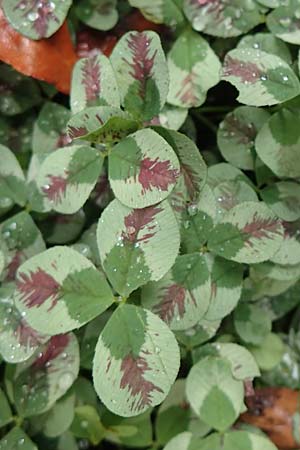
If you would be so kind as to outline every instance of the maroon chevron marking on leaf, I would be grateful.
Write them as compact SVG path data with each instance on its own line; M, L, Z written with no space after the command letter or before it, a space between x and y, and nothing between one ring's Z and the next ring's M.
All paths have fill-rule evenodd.
M257 131L252 123L245 123L241 121L233 115L231 115L226 118L226 131L232 133L233 133L234 138L237 138L237 142L241 144L245 144L246 145L253 142L256 136Z
M152 72L155 58L157 53L156 49L152 57L149 56L149 53L151 46L152 39L148 38L145 33L140 33L136 34L131 34L127 40L128 46L131 52L132 58L132 63L125 58L122 59L133 69L129 73L135 80L139 82L139 89L138 91L141 98L144 99L146 91L146 85L147 81L153 76Z
M243 228L242 231L246 236L246 242L249 246L253 245L251 241L252 238L261 239L266 238L270 238L270 235L275 234L280 234L281 230L281 224L280 220L276 219L275 220L271 218L265 219L259 217L257 213L255 213L252 222L247 223Z
M126 232L122 232L122 239L130 243L138 243L142 242L147 243L155 234L155 226L153 223L151 226L156 215L162 211L162 209L156 206L152 206L147 208L141 209L136 209L132 211L129 215L124 218L124 223L126 227ZM138 233L145 229L146 227L148 232L139 238L137 237Z
M35 330L28 325L27 322L22 319L18 325L14 333L18 341L22 346L29 347L35 347L43 343L44 342L44 338Z
M66 190L68 182L67 178L65 178L61 176L57 176L51 175L49 173L48 177L50 181L48 185L44 186L42 189L43 192L50 201L59 202L63 196Z
M170 184L174 184L179 176L179 170L171 168L171 164L169 160L159 161L158 157L154 160L147 157L141 160L140 171L138 176L138 180L143 187L142 194L146 194L146 191L151 191L156 188L162 191L167 191Z
M182 80L180 88L176 94L176 97L180 99L183 103L193 105L197 103L198 99L196 95L195 96L196 87L195 89L196 83L196 75L193 71L190 73Z
M151 405L151 393L155 391L163 393L162 389L156 386L151 382L145 379L144 374L150 369L146 360L142 355L136 358L129 354L122 360L121 369L123 374L120 383L120 388L123 389L127 388L133 398L132 401L132 410L137 411L142 409L146 406Z
M188 192L188 194L191 200L195 200L194 199L198 191L199 177L200 179L199 175L196 171L191 165L181 162L181 169L184 179L185 184Z
M215 298L217 294L218 286L217 288L217 283L214 281L212 281L211 284L211 299Z
M100 85L101 69L99 63L97 59L97 55L94 55L86 60L83 66L82 70L83 78L81 82L85 89L85 94L87 103L93 102L98 99L101 89Z
M37 308L44 304L47 299L51 299L52 303L49 309L49 311L55 306L59 298L59 291L61 286L52 276L48 274L39 267L35 272L30 272L30 274L20 273L17 279L17 288L21 296L23 302L28 308L37 307Z
M55 145L55 149L56 149L67 146L72 143L72 138L66 133L61 133L59 136Z
M23 16L25 18L29 14L35 12L37 13L37 18L33 21L32 26L40 37L44 37L48 29L49 21L54 21L59 24L59 21L53 10L51 3L47 0L21 0L14 9L16 10L19 9L26 10Z
M169 197L171 206L173 209L174 210L179 213L183 212L186 208L186 202L184 196L185 195L181 192L177 192L173 191L170 195Z
M62 335L57 335L52 337L48 343L46 348L42 353L41 352L31 368L34 370L39 370L49 367L49 363L60 355L64 352L69 342L69 336L65 334L60 334Z
M87 128L83 126L79 127L69 126L68 129L68 134L72 140L73 139L74 139L85 135L89 133L88 132Z
M23 257L25 257L24 253L20 250L18 251L16 251L13 256L6 268L7 272L7 274L5 280L7 281L11 281L15 280L17 270L25 258Z
M171 322L175 315L175 310L177 306L178 316L182 318L185 313L185 302L186 292L185 288L176 284L164 288L162 295L160 298L161 302L154 307L154 312L158 314L162 320L168 323Z
M249 62L244 62L229 56L225 59L224 70L224 76L234 76L240 78L242 82L252 83L256 83L260 79L263 74L256 64Z
M284 237L285 239L294 238L298 241L300 242L300 223L299 221L293 222L289 222L283 221L282 224L284 228Z

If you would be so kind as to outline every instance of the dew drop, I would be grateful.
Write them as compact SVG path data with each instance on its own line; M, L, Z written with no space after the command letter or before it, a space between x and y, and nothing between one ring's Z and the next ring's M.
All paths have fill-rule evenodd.
M39 14L36 12L32 12L28 13L27 17L29 21L34 22L39 18Z

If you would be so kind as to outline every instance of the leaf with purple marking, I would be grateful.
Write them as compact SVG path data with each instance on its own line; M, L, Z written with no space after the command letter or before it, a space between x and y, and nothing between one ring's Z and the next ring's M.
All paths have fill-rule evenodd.
M113 303L114 299L112 292L102 272L98 271L91 262L79 253L67 247L57 246L31 258L20 267L17 272L16 289L14 297L17 308L31 326L38 331L52 335L69 331L80 327L102 313Z
M142 294L142 303L144 307L150 309L169 325L172 330L184 330L193 326L203 318L209 306L210 298L210 286L211 284L209 271L204 257L198 253L193 254L178 256L172 269L161 279L157 282L152 282L143 287Z
M258 132L270 116L267 111L253 107L240 106L225 116L224 120L220 123L217 136L218 146L224 159L236 167L246 170L253 170L254 166L254 143Z
M5 212L12 207L14 203L24 206L26 199L26 187L24 174L16 157L7 147L0 145L0 158L1 162L0 171L0 196L1 200L0 205L0 215L2 211ZM3 207L1 206L3 203Z
M161 45L159 36L155 33L151 31L138 32L132 31L127 33L119 40L112 53L111 58L111 62L115 71L121 97L121 102L125 109L131 113L135 118L146 120L150 120L155 116L157 116L165 104L168 92L168 87L169 79L165 56Z
M5 262L3 272L0 278L1 281L6 282L13 282L15 279L17 271L20 265L33 256L44 251L46 248L43 238L39 229L35 224L31 217L27 212L23 211L13 216L0 224L0 241L5 254Z
M121 140L131 133L135 132L139 127L139 123L128 114L116 107L102 106L96 107L89 107L79 112L72 117L69 122L67 131L69 136L72 140L81 139L99 144L113 144Z
M256 2L252 0L184 0L184 12L195 30L203 32L214 36L225 37L229 37L238 36L247 32L263 21L263 17L260 13L260 9Z
M225 58L223 68L223 80L227 81L234 85L239 91L239 95L238 100L242 103L252 106L261 106L272 105L282 103L299 95L300 91L300 84L299 80L290 66L282 59L275 55L251 48L246 49L235 49L230 51Z
M98 30L105 31L109 30L115 26L118 20L117 0L97 0L97 3L93 0L80 0L76 6L75 10L78 18L84 23L90 27L94 28Z
M71 0L50 0L3 0L2 4L3 10L10 23L18 32L31 39L38 40L43 38L47 38L54 34L62 25L66 17L72 2Z
M88 107L103 105L109 105L115 107L120 107L120 98L117 84L113 69L109 60L104 54L96 54L79 60L75 65L73 71L70 99L71 109L74 114Z
M231 209L213 229L208 241L208 246L211 251L227 259L242 263L258 263L272 258L279 249L283 241L284 230L281 222L263 202L244 202Z
M300 160L299 155L300 133L300 121L298 112L293 112L288 109L282 109L273 115L262 127L258 134L255 142L255 146L257 153L260 158L278 177L300 178Z
M36 331L28 324L26 320L15 307L13 299L14 287L10 285L10 286L0 288L0 353L5 361L12 364L19 363L28 359L35 353L37 349L49 339L49 337Z
M42 157L46 157L46 155L59 148L64 147L71 143L71 140L66 132L66 127L67 123L70 118L70 111L61 105L51 102L46 102L41 110L37 119L35 122L32 139L32 149L34 153Z
M46 205L57 212L71 214L75 213L83 206L97 182L103 165L103 158L99 151L86 145L74 145L72 146L59 149L49 155L43 163L38 173L37 181L37 185Z
M166 103L161 111L158 116L153 117L150 121L145 121L143 125L148 125L161 126L173 130L179 130L182 126L187 118L188 110L184 108L179 107Z
M180 174L180 166L176 154L168 142L157 133L150 129L144 129L132 134L115 146L109 156L109 178L112 189L116 197L124 204L130 207L139 208L143 208L159 202L166 198L172 191Z
M300 263L300 220L293 222L289 222L283 221L282 223L284 231L284 238L282 243L280 247L271 259L274 263L284 265L294 265Z
M79 366L79 348L77 340L74 333L55 335L45 344L39 348L39 352L35 354L27 361L17 365L13 377L13 393L17 411L24 417L34 416L41 413L49 410L55 403L60 398L66 393L78 376Z
M205 102L207 91L214 86L220 81L221 64L218 58L205 39L195 32L191 30L186 30L176 40L168 54L168 65L170 77L170 83L168 97L168 102L174 105L187 108L199 106Z
M154 0L150 3L146 0L129 0L129 4L135 8L139 8L144 16L149 20L155 23L163 23L171 27L182 24L185 20L182 8L182 0Z
M174 263L179 251L179 231L175 217L169 205L166 201L150 207L141 209L131 209L123 205L116 198L103 212L98 225L97 233L98 245L103 268L116 291L123 296L127 296L134 290L152 280L159 280L171 267Z
M267 53L277 55L289 64L292 64L292 58L290 49L287 44L280 39L276 38L273 34L264 32L262 33L250 34L243 37L239 42L236 48L242 49L253 48L257 50L261 50Z
M113 314L100 336L96 347L93 371L94 386L100 398L107 408L118 415L128 417L137 415L162 402L167 395L177 375L180 363L179 350L175 337L164 322L152 313L134 305L122 305Z

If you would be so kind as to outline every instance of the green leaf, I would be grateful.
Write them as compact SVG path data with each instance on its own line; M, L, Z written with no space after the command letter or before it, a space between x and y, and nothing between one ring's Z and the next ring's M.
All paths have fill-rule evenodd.
M220 123L217 136L218 145L223 157L226 160L234 166L246 170L253 170L254 166L254 144L255 138L258 132L269 117L269 113L264 110L252 107L242 106L236 109L225 116L224 120Z
M92 321L88 323L84 330L84 333L81 341L80 352L80 365L85 369L92 370L93 361L95 350L96 345L99 337L100 332L101 332L112 314L110 312L106 312L97 317Z
M151 119L158 114L164 105L167 97L169 80L165 57L161 45L159 37L156 33L149 31L140 32L132 31L122 36L114 48L110 59L115 72L120 92L122 106L136 118L147 120Z
M244 303L240 303L234 312L234 323L235 329L239 336L244 342L249 343L254 345L258 345L262 344L271 330L272 326L271 320L269 316L262 309L262 308L254 304Z
M256 50L252 48L246 49L235 49L230 51L225 57L223 69L223 80L227 81L234 85L239 91L238 101L251 106L261 106L278 104L293 98L300 94L300 84L298 78L288 64L278 56L270 54L260 50Z
M238 449L240 448L244 450L277 450L277 447L267 438L258 434L251 433L246 431L233 431L225 434L224 439L223 450L229 450Z
M112 152L109 156L109 178L113 192L120 201L127 206L135 208L143 208L158 203L164 199L171 193L180 174L180 168L178 158L170 145L157 133L150 129L143 129L127 137L114 147Z
M11 282L15 280L16 273L20 265L28 259L35 255L40 253L46 249L41 232L27 212L23 211L2 222L0 226L0 245L4 251L5 261L3 272L1 279L6 282Z
M264 201L277 216L285 221L292 222L300 219L300 185L294 182L285 181L281 181L268 186L261 191L261 196Z
M85 405L81 406L77 406L75 410L75 415L74 420L72 424L71 429L75 437L80 438L85 438L89 440L93 445L99 444L105 435L105 429L102 424L100 420L99 416L95 408L89 405Z
M103 162L103 158L97 150L86 145L80 146L73 146L58 149L47 157L41 167L38 175L37 184L41 195L42 195L47 206L61 213L72 214L76 212L84 205L96 183L100 174Z
M45 102L34 125L32 140L32 152L43 157L60 147L64 147L72 141L66 134L66 126L70 117L70 111L66 108L56 103L50 102Z
M106 434L105 439L115 444L122 444L127 447L147 447L153 443L153 433L151 419L151 409L135 417L125 418L112 414L107 410L102 416L103 423L106 429Z
M74 115L87 107L91 107L99 105L109 105L118 108L120 105L120 100L118 88L113 69L109 60L104 54L99 54L80 59L75 65L73 70L71 90L70 99L71 109ZM82 13L82 7L80 3L75 10ZM85 3L84 11L88 8Z
M43 425L43 433L48 437L52 438L57 437L61 435L68 430L73 421L75 410L75 394L69 393L61 399L57 401L51 409L46 414L46 419Z
M118 200L114 200L104 211L98 224L97 234L98 244L102 265L110 281L118 293L124 296L128 296L134 290L150 281L157 281L162 278L175 262L179 249L179 230L174 216L168 202L163 202L154 206L142 209L131 209L121 204Z
M269 333L263 342L261 346L257 347L249 347L250 352L251 351L257 362L257 363L261 370L270 370L276 366L280 361L282 357L284 350L284 346L282 341L278 335L273 333Z
M118 20L118 12L116 8L117 4L117 0L101 0L96 3L92 0L80 0L75 9L78 18L87 25L98 30L105 31L109 30L115 26Z
M276 36L286 42L299 45L300 44L300 40L299 19L300 15L299 2L296 0L291 0L284 6L280 6L270 13L267 17L267 25L270 31Z
M249 178L239 169L227 163L219 163L213 165L208 168L207 182L212 189L216 187L221 183L229 181L241 181L248 184L249 186L253 186L253 185Z
M220 327L221 321L219 320L210 321L205 318L203 318L194 326L183 331L176 331L175 334L178 341L189 349L200 345L211 339L216 334L219 327Z
M289 64L293 63L290 50L288 46L281 40L277 38L270 33L264 33L260 33L252 34L245 36L238 42L237 48L242 49L253 48L257 50L261 50L267 53L276 55L285 61Z
M216 225L211 234L208 242L208 246L211 251L227 259L244 263L256 263L268 260L277 252L283 241L283 228L281 223L277 217L271 212L263 202L245 202L231 209L222 219L220 223Z
M66 17L72 2L71 0L64 0L63 2L59 0L53 0L49 5L44 3L40 7L39 3L32 0L22 0L21 2L18 0L4 0L2 6L5 14L10 23L18 32L31 39L38 40L43 38L47 38L54 34L62 25Z
M111 144L117 142L129 134L137 129L137 122L127 113L116 107L110 106L91 106L79 111L69 120L67 130L69 137L73 140L82 139L104 144Z
M226 3L220 0L208 1L200 2L196 2L192 0L184 0L184 10L187 17L195 30L203 32L214 36L227 37L238 36L247 32L263 21L259 11L259 6L252 0L234 0Z
M294 265L300 263L300 235L299 230L300 224L300 220L294 222L283 222L284 235L284 239L278 251L274 255L271 259L271 261L277 264L286 265Z
M207 91L218 83L220 79L221 64L218 58L211 48L206 40L197 33L188 29L179 36L173 45L168 55L168 65L170 77L170 84L168 96L168 102L174 105L187 108L200 106L205 102Z
M48 215L41 221L39 221L39 227L46 241L50 244L65 244L70 242L76 240L80 234L85 224L85 220L86 218L83 210L79 210L76 214L54 214Z
M188 110L184 108L179 107L166 103L162 109L158 116L154 117L150 122L150 124L163 126L163 127L174 130L179 130L182 126L187 118Z
M182 9L182 0L164 0L163 2L160 0L155 0L150 3L145 0L129 0L130 5L136 8L139 8L143 14L147 19L156 23L163 23L170 26L179 25L184 23L185 18Z
M13 417L11 409L7 399L6 396L1 388L0 389L0 427L2 427L10 423L13 419ZM1 447L1 441L0 443L0 449Z
M65 394L78 376L79 366L79 347L75 335L71 333L68 334L53 336L48 343L41 347L39 353L34 355L27 361L18 365L13 377L13 393L16 407L20 415L24 417L30 417L48 411L55 403L60 398Z
M187 384L186 391L188 400L195 411L204 422L216 429L220 431L224 431L232 425L239 415L242 408L244 394L243 383L233 378L230 364L227 360L215 357L208 357L201 360L193 366L187 378Z
M242 265L224 259L219 257L215 257L210 254L205 254L206 259L210 273L211 279L211 285L210 304L205 316L206 320L219 320L229 315L236 306L240 298L242 290L243 270Z
M1 161L0 174L0 214L2 207L5 211L10 207L15 203L16 203L22 206L26 203L26 192L25 177L16 157L6 146L0 145L0 157Z
M0 353L5 361L9 363L18 363L27 360L35 353L39 346L45 343L50 338L36 331L28 324L26 320L17 309L13 300L14 287L10 284L9 286L0 288Z
M257 136L255 145L258 155L265 164L279 177L300 178L300 163L298 153L300 138L300 120L298 114L292 112L286 109L283 109L271 116L268 122L264 124Z
M95 388L103 403L116 414L127 417L135 416L162 402L166 396L177 375L179 367L179 349L175 338L167 326L157 316L146 310L132 305L122 305L114 313L101 334L96 349L94 362L93 375Z
M184 450L219 450L221 447L221 438L219 434L215 433L203 439L199 438L200 437L194 435L190 432L184 432L179 434L172 439L170 441L164 448L164 450L179 450L177 449Z
M38 450L38 449L31 440L25 433L21 428L15 427L8 434L4 436L0 442L0 449L3 450L13 450L21 448L23 450Z
M14 297L17 307L28 323L38 331L52 335L69 331L82 326L104 311L113 303L114 299L112 292L103 274L96 269L91 262L77 252L67 247L59 246L47 250L24 263L17 272L17 285Z
M197 322L204 317L209 305L211 291L210 287L211 283L207 264L204 256L196 253L178 256L172 269L161 279L157 282L153 282L146 285L142 291L142 302L143 306L150 309L169 325L172 330L184 330L196 325Z

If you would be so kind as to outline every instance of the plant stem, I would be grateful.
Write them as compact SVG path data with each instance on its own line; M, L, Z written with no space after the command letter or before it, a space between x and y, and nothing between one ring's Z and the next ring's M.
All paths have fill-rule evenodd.
M193 116L200 121L215 134L217 131L217 126L211 121L204 116L198 111L194 110L192 113Z
M204 113L224 113L232 111L234 108L235 110L235 106L215 106L209 107L200 107L198 110L199 112Z

